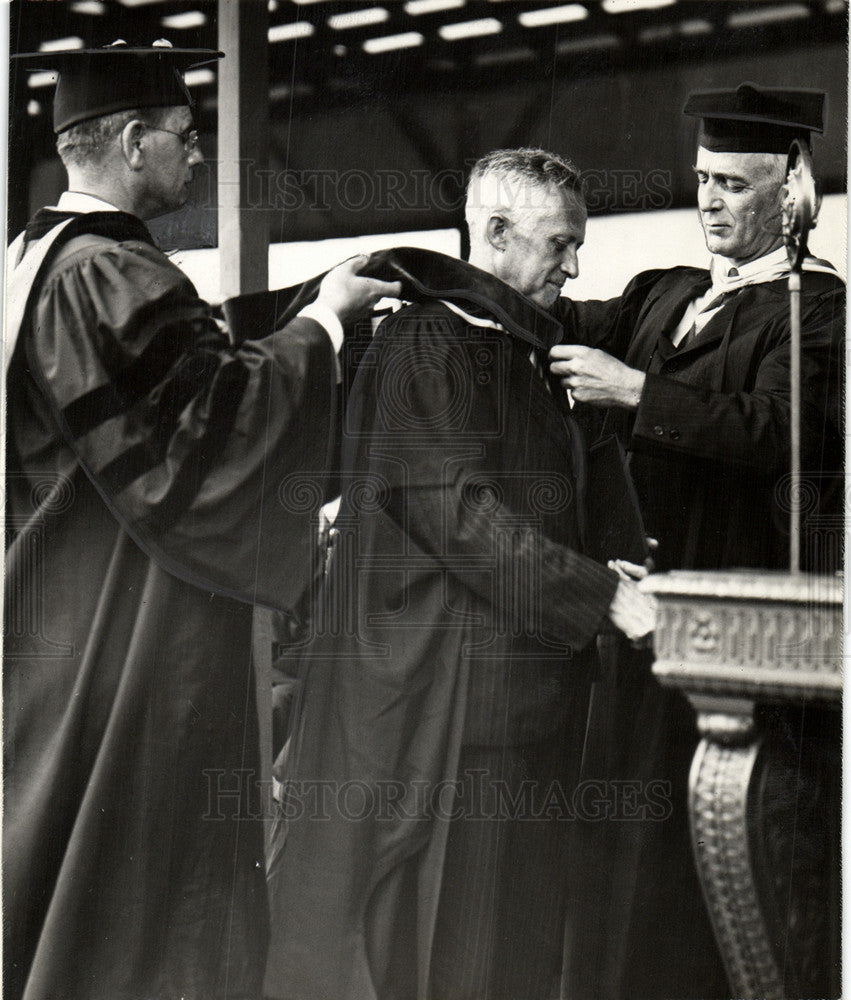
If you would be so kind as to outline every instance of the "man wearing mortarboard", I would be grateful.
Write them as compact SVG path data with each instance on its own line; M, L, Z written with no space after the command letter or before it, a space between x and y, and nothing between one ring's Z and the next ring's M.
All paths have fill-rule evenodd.
M29 1000L202 1000L259 997L268 931L259 786L259 748L250 647L252 604L291 607L311 559L309 533L276 496L285 475L324 469L337 379L335 356L345 322L399 287L356 275L357 259L328 273L314 303L276 327L224 333L187 278L156 248L143 220L184 204L193 167L203 161L182 71L222 53L117 44L103 49L21 57L25 68L59 71L53 122L70 185L56 207L39 210L12 249L7 308L7 545L4 660L4 996Z
M711 262L709 271L688 267L647 271L633 279L620 297L606 302L562 302L565 342L551 350L551 369L579 402L596 408L607 432L615 430L631 452L631 466L647 530L659 543L655 558L658 570L745 567L779 569L788 566L790 435L789 262L782 232L781 209L789 148L795 139L809 147L810 133L823 131L825 94L809 90L769 88L746 83L735 89L691 94L683 113L702 119L695 166L699 216ZM619 686L608 724L611 777L634 780L665 779L672 783L672 813L664 823L610 825L605 866L612 876L604 905L597 958L591 956L593 934L585 926L577 933L575 970L595 970L597 997L729 996L712 942L691 857L686 808L688 769L697 741L694 713L679 692L662 689L646 667L624 670L625 658L637 659L635 651L621 650ZM840 384L845 311L844 283L830 264L808 256L803 265L802 332L802 461L807 498L802 565L825 574L838 569L840 534L820 545L816 529L841 513L842 452ZM604 840L601 826L593 832L599 846Z

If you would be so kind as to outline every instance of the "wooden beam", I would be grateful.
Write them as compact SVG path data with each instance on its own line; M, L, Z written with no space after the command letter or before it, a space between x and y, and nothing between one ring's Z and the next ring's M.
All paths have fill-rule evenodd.
M254 0L218 0L218 43L225 56L219 67L218 100L218 234L221 294L223 298L268 288L268 215L265 205L257 205L256 171L266 168L269 120L268 103L268 4Z

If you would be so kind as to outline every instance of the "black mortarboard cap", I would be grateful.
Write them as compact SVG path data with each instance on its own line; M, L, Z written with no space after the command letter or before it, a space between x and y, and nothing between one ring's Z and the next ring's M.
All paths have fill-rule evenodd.
M714 90L690 94L683 110L683 114L704 119L698 143L705 148L717 152L751 152L788 153L792 140L797 139L809 146L810 132L824 132L825 93L817 90L763 87L752 83L744 83L733 90Z
M183 73L190 68L219 60L223 53L208 49L176 49L162 40L148 47L131 47L121 40L103 48L20 54L12 57L28 71L53 71L59 74L54 101L54 131L58 134L81 121L135 108L194 106L183 78Z

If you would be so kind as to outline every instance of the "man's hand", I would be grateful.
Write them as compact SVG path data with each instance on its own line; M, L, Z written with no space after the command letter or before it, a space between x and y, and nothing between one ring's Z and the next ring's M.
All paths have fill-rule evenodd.
M639 565L622 559L608 560L607 567L614 570L622 579L627 580L640 581L655 571L655 564L653 553L658 547L658 540L645 535L649 553L643 564Z
M605 406L618 406L634 409L638 406L645 380L645 374L624 364L603 351L578 345L557 345L550 350L550 369L552 374L560 377L562 386L571 390L575 400Z
M366 255L357 255L334 268L325 276L320 285L317 302L330 308L344 325L368 314L377 301L384 297L395 298L401 296L401 282L385 282L377 279L359 276L357 272L364 266L367 260Z
M616 560L609 560L607 564L608 568L613 569L624 580L640 581L650 574L646 566L633 563L626 560L618 559Z
M654 631L657 603L653 596L642 593L633 582L622 577L619 582L607 615L614 625L619 629L633 642L643 639Z

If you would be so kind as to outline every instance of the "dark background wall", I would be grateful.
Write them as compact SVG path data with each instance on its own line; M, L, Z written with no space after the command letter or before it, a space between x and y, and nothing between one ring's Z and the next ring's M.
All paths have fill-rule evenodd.
M815 143L815 162L829 191L845 190L845 105L846 55L844 45L802 47L793 51L720 59L707 64L677 63L600 72L573 78L567 65L537 79L513 72L502 86L432 95L379 96L360 108L300 115L291 121L273 123L275 177L282 178L288 164L290 172L283 190L276 191L275 231L280 240L450 226L460 222L462 185L471 162L491 149L515 145L540 145L570 156L585 173L591 212L616 212L681 207L694 203L693 170L697 123L679 113L690 90L733 86L746 80L769 85L804 85L827 90L830 96L828 135Z
M366 58L348 33L327 31L329 13L373 4L318 3L303 7L281 1L273 18L284 23L310 15L317 28L308 41L270 46L270 159L268 165L244 164L253 206L268 213L272 242L459 226L466 169L481 153L502 146L539 144L570 156L585 173L592 214L682 207L693 202L692 162L697 124L679 113L690 90L734 86L745 79L766 85L815 87L828 91L828 132L814 144L816 167L827 193L846 189L847 17L834 2L770 5L790 17L738 29L731 14L752 12L762 5L746 3L689 2L635 15L606 16L599 4L585 3L589 17L578 26L560 25L526 34L517 27L518 12L548 6L548 0L524 4L471 2L454 14L455 20L497 14L506 26L501 34L450 46L421 20L370 30L373 35L414 26L427 36L421 48ZM215 45L215 3L162 2L133 7L112 2L98 18L80 16L66 0L14 0L10 7L12 52L34 49L43 41L70 33L93 45L119 37L143 43L164 34L176 44ZM34 208L53 202L64 185L64 171L52 151L48 89L32 90L14 69L11 77L9 234L19 231ZM207 162L198 172L190 207L157 221L154 227L166 247L208 246L216 244L216 87L197 88ZM168 11L206 11L206 24L195 31L169 31L160 23ZM394 20L402 16L403 4L387 5ZM34 98L42 108L32 115Z

